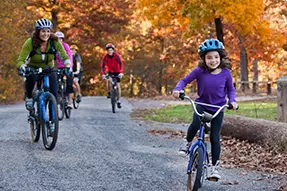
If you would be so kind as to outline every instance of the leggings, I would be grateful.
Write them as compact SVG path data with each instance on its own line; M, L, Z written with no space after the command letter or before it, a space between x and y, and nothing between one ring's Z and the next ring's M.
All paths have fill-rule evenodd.
M212 120L211 123L210 138L211 146L212 164L215 165L217 161L220 157L220 130L222 126L222 124L224 113L222 112L220 112L217 117ZM187 133L187 141L190 142L192 141L198 131L200 127L200 117L194 112L193 116L193 120L191 125L189 127ZM205 109L204 108L203 106L198 105L196 106L199 113L203 113L203 111L205 111L209 113L213 114L216 112L212 112Z
M26 80L25 85L26 90L27 98L32 98L32 94L35 84L35 82L39 79L39 75L29 75ZM49 75L49 79L50 91L55 97L57 101L58 84L57 80L57 76L55 72L51 72Z

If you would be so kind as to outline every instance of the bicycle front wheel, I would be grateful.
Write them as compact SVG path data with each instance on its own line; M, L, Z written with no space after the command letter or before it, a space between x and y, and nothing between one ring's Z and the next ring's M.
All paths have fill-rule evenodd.
M193 152L193 156L191 166L191 172L192 173L188 174L188 181L187 185L188 191L198 191L198 189L202 186L202 182L201 178L203 174L203 155L203 151L202 147L198 147L194 153Z
M114 86L112 92L111 97L112 111L114 114L115 112L116 98L117 94L116 96L117 91L116 93L116 89Z
M58 135L59 124L58 113L57 103L55 98L51 93L47 93L45 97L44 108L45 106L45 115L42 124L43 124L42 129L42 134L44 147L48 150L52 150L55 146L57 141Z
M58 116L60 121L63 120L65 111L65 106L64 91L64 86L62 85L59 90L58 94L59 98L58 107L58 112L59 110Z

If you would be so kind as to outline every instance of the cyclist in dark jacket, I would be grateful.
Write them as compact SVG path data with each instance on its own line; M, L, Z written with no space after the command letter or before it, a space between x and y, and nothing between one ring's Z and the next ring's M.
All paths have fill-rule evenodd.
M82 62L81 56L79 55L78 50L79 50L77 46L75 45L71 45L71 47L70 47L72 51L73 57L73 71L74 79L73 83L74 83L77 89L76 88L77 96L77 102L80 102L82 97L81 92L80 84L82 76L83 71Z

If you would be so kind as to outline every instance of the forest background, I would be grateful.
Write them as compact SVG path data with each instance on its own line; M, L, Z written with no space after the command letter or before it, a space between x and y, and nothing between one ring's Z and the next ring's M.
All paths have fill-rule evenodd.
M207 38L216 38L218 33L215 26L216 19L222 22L225 47L232 61L232 73L235 84L242 84L237 87L238 91L247 92L253 82L264 81L275 84L279 77L287 75L287 0L223 0L219 1L211 0L114 0L107 1L99 0L5 0L0 5L0 78L0 103L11 103L23 99L23 81L17 74L16 61L22 46L26 39L30 37L34 29L34 22L43 17L51 19L54 25L53 32L62 31L66 36L65 40L69 45L76 44L79 48L79 52L82 57L84 70L84 76L82 82L83 95L106 95L105 85L101 79L100 68L100 61L105 51L104 46L110 42L116 44L116 51L124 58L125 67L124 76L122 80L122 91L124 96L138 97L146 97L170 94L176 83L196 66L199 58L197 52L199 44Z

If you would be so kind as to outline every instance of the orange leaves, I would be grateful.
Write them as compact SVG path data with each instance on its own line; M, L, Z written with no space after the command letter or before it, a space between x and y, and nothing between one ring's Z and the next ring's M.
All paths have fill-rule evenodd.
M139 9L143 10L142 12L144 15L146 17L151 21L154 26L158 27L168 25L174 25L185 24L185 19L183 18L182 17L180 12L183 6L180 2L180 0L137 0L137 4L136 4Z
M275 151L268 151L264 148L258 145L246 142L247 141L240 141L226 137L223 137L222 144L222 152L221 159L223 163L222 166L226 168L230 167L231 168L237 167L241 168L245 168L249 170L257 170L267 172L275 172L283 174L287 174L287 163L286 159L287 155L278 153Z
M235 27L238 30L244 35L248 33L253 33L256 26L260 25L262 21L262 16L264 9L262 0L256 0L252 1L246 0L228 0L216 1L208 0L202 1L194 0L190 0L184 7L184 15L190 19L191 27L197 28L202 26L202 25L212 21L216 18L222 17L225 22L232 23Z

